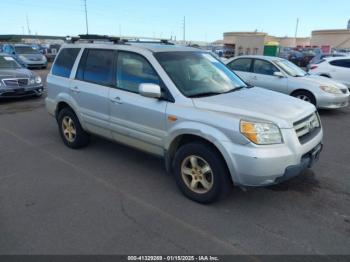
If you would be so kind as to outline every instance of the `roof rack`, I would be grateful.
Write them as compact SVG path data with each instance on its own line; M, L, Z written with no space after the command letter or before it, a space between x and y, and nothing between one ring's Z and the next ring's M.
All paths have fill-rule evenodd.
M166 39L162 39L145 37L118 37L105 35L89 34L81 34L81 35L73 37L69 36L66 37L66 41L70 43L75 43L79 41L88 42L88 43L101 42L111 42L114 44L118 44L137 43L145 43L160 44L169 45L173 45L175 44L168 41L170 40Z

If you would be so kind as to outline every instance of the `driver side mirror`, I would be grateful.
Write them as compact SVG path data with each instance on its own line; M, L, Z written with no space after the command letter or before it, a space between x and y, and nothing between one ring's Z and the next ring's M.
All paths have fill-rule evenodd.
M278 71L276 73L275 71L273 75L280 78L284 78L285 76L282 72Z
M139 85L139 94L145 97L154 98L161 98L161 89L159 85L150 83L143 83Z

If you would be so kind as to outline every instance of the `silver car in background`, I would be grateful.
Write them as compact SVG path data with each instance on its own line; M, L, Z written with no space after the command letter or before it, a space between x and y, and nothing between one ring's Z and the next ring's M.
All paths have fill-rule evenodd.
M46 57L37 50L36 50L32 47L30 45L22 44L5 44L3 48L3 51L12 56L24 67L29 68L46 68L47 66L47 61Z
M253 86L256 86L290 95L311 103L315 105L317 108L330 109L345 107L349 105L349 90L344 84L321 76L314 75L310 75L300 68L287 60L281 58L265 56L241 56L223 62L232 70L236 73L247 83Z
M9 54L0 53L0 98L18 97L33 96L40 96L44 93L44 89L41 78L33 72L19 65L13 57L8 55Z

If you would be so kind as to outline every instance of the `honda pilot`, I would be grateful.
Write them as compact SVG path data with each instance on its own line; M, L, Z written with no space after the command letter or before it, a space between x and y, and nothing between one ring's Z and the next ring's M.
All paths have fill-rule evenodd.
M166 169L173 174L179 188L188 198L201 203L208 203L218 200L227 194L233 185L243 187L255 187L276 184L294 177L313 165L318 159L321 151L323 134L320 120L314 105L283 94L248 85L216 58L209 53L198 49L173 45L164 41L160 43L144 43L140 41L109 41L107 37L105 42L80 39L62 46L47 78L47 92L46 105L49 113L55 117L58 123L58 129L64 143L70 148L77 149L87 145L91 134L100 136L164 158Z

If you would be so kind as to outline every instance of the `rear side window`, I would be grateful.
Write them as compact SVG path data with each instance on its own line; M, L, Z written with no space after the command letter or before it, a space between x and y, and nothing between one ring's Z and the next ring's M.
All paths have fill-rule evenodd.
M76 78L83 81L95 83L97 84L111 86L113 82L113 70L114 66L115 50L90 49L86 49L83 55L78 69Z
M228 64L228 66L231 70L238 71L246 72L250 72L251 64L252 59L242 59L244 58L235 60Z
M261 60L255 60L253 70L253 72L257 74L269 75L273 76L275 72L279 72L279 70L271 63L267 61Z
M350 68L350 59L343 59L341 60L335 60L330 62L331 65L341 67Z
M160 85L160 80L157 74L153 68L147 60L142 56L134 53L124 52L119 52L118 56L117 65L117 88L136 93L138 93L140 83L151 83Z
M57 57L52 69L52 74L55 75L63 77L69 78L72 69L75 61L80 50L80 48L65 48L64 50L63 48Z

